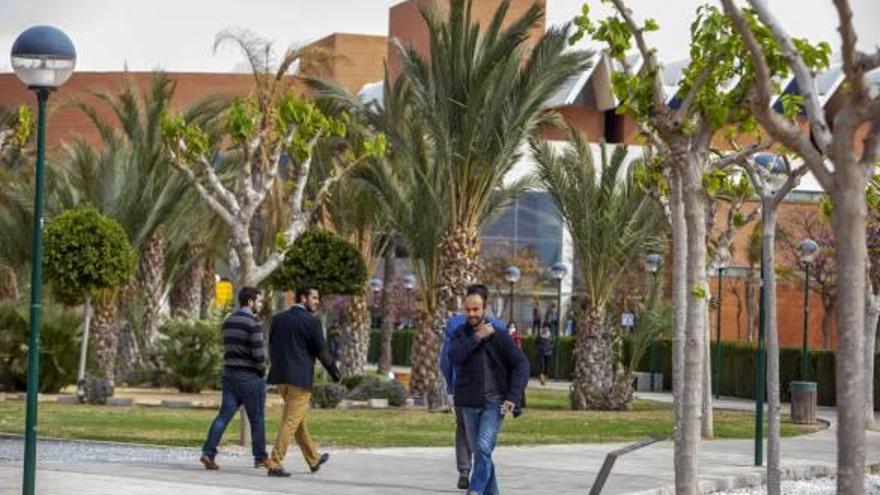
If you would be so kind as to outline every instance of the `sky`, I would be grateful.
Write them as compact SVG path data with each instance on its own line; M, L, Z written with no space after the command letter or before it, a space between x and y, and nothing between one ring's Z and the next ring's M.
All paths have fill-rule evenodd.
M203 0L0 0L0 54L8 54L16 36L27 27L37 24L51 24L64 30L73 40L78 52L77 70L84 71L147 71L157 69L179 72L240 72L246 69L239 54L231 46L214 53L212 48L214 36L223 29L234 28L246 29L274 42L280 47L306 44L334 32L350 32L370 34L387 34L388 8L400 0ZM717 0L628 0L627 3L639 18L654 17L662 28L648 39L659 49L661 60L672 61L686 57L688 30L695 8L703 3L718 4ZM830 0L768 0L772 10L792 34L816 41L829 41L834 49L839 45L835 11ZM850 0L862 49L871 50L880 44L880 0ZM579 12L584 0L546 0L548 24L561 24L569 21ZM598 0L586 0L595 14L607 13L607 7ZM1 55L0 72L8 72L10 67L8 55Z

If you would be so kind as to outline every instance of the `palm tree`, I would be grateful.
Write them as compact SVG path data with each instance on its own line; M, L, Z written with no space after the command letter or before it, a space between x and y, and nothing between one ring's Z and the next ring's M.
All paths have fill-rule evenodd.
M656 250L662 246L665 223L658 204L638 190L633 178L633 167L626 167L627 147L615 147L609 158L605 145L601 146L601 162L597 165L587 142L576 131L570 130L571 146L561 153L555 152L547 142L532 140L531 145L537 163L539 180L553 198L561 218L571 233L585 286L585 306L576 336L573 406L577 409L622 409L632 397L631 381L628 373L619 371L612 347L615 329L609 324L606 309L619 282L633 264L637 264L649 250Z
M91 204L104 214L119 222L129 235L131 243L139 253L138 275L134 285L122 290L123 301L117 301L116 294L105 294L95 299L95 320L96 354L107 357L102 366L111 381L114 377L113 362L116 354L115 345L120 327L117 315L121 305L126 310L138 295L143 305L141 337L127 341L142 348L151 342L160 322L160 310L163 298L169 287L166 277L166 257L170 251L181 250L180 241L170 235L167 226L176 217L185 217L193 226L206 225L207 211L189 198L192 194L167 161L162 149L161 132L162 117L169 110L176 83L164 73L156 73L142 96L133 79L127 78L118 92L95 91L91 95L111 110L114 119L108 120L96 106L78 100L68 103L83 113L99 131L101 142L97 149L81 138L63 146L60 166L65 178L58 188L58 198L53 206L55 211L72 208L82 204ZM223 97L209 97L187 109L186 118L194 121L209 122L219 113L225 101ZM187 239L194 238L199 230L188 230ZM138 351L128 358L140 358Z
M530 35L544 15L543 8L536 4L504 28L510 1L501 2L490 23L482 29L471 17L472 0L452 0L446 17L437 9L421 9L430 38L430 50L425 59L414 49L396 45L401 62L402 74L412 88L412 103L426 125L426 137L431 143L434 162L450 192L447 206L449 213L441 248L441 310L456 310L466 285L479 277L480 229L498 202L517 194L526 187L525 181L504 186L503 179L521 157L521 151L528 137L550 121L545 105L563 83L589 67L589 52L568 49L569 27L551 28L530 48ZM413 349L436 359L436 350Z

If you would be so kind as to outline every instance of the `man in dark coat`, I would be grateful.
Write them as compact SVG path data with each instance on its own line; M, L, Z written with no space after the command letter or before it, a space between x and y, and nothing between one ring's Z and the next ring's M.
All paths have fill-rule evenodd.
M468 494L487 495L499 495L499 491L492 457L498 433L504 417L508 415L518 416L521 412L522 402L529 375L528 360L506 331L498 331L486 321L485 306L488 299L488 288L480 284L469 286L465 304L467 322L459 327L453 335L450 353L455 369L454 403L461 407L467 435L473 453L474 461Z
M305 417L309 405L313 383L315 359L319 359L334 381L339 381L340 373L326 345L320 320L314 314L320 303L318 288L306 285L296 289L296 303L288 310L274 316L270 327L269 340L270 369L267 382L277 385L277 390L285 401L281 424L268 465L268 476L289 477L290 473L285 470L282 464L292 437L296 440L311 471L316 472L329 458L329 453L319 454L307 431Z

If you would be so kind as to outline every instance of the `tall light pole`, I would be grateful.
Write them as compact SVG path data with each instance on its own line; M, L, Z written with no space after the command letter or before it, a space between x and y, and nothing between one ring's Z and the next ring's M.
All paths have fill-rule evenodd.
M650 253L646 258L645 266L646 270L651 276L651 285L656 284L656 279L659 268L662 262L662 256L657 253ZM649 355L650 389L652 393L655 389L656 357L656 340L655 335L652 334L649 346Z
M518 267L512 265L507 268L505 272L505 277L509 285L509 319L508 324L513 323L514 319L514 284L519 281L521 277L521 273Z
M373 314L378 316L379 304L379 294L382 290L383 286L383 280L374 277L369 280L369 286L372 293L373 303ZM374 324L378 322L378 317L374 316L372 319Z
M797 249L799 260L803 266L805 271L804 294L803 333L800 381L807 381L808 377L808 341L809 333L808 329L809 321L809 299L810 265L818 253L819 247L817 243L811 239L808 238L803 240L798 244Z
M717 285L718 289L716 316L716 341L715 372L713 375L713 387L715 394L715 398L720 398L720 392L722 369L722 325L723 291L722 282L723 272L727 267L729 259L729 253L720 255L716 264L717 274Z
M22 494L33 495L35 490L37 402L39 383L39 342L42 283L42 237L44 206L46 104L50 93L67 81L73 72L76 60L75 48L69 37L59 29L49 26L34 26L22 32L14 42L11 52L11 64L16 75L28 88L36 93L38 106L37 156L35 174L35 191L33 225L30 323L29 335L27 380L27 400L23 484Z
M410 303L411 294L414 288L416 283L416 279L414 275L410 274L403 277L403 285L406 292L405 315L405 323L404 327L408 329L411 325L410 324L411 320Z
M562 282L568 271L568 266L562 261L552 264L550 271L552 276L557 282L557 323L554 330L555 334L554 357L554 376L559 380L559 349L560 345L559 338L561 333L560 328L562 317L561 309L562 293Z

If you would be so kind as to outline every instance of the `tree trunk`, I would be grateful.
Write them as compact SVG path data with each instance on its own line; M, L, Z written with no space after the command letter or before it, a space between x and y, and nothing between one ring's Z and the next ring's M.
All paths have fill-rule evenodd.
M701 438L709 440L714 439L713 394L712 356L711 347L711 329L707 303L704 315L705 336L702 369L703 382L701 404Z
M141 252L138 269L138 289L143 301L143 335L144 343L148 345L152 344L161 322L162 298L165 286L164 281L164 268L166 241L158 233L154 233L145 242Z
M341 356L340 363L340 371L343 377L363 374L366 366L369 341L369 321L370 315L365 297L360 295L352 297L344 312L340 336L340 351Z
M837 189L831 191L833 201L832 224L837 242L836 254L837 280L837 304L838 338L836 376L836 395L839 424L837 432L838 493L860 495L864 493L865 451L864 341L865 293L866 227L865 180L860 169L856 168L854 163L835 163L836 179L840 182Z
M6 264L0 264L0 301L13 301L19 298L19 289L18 278L14 270Z
M216 273L215 260L213 256L209 254L205 257L201 282L200 306L199 315L200 319L208 319L216 296Z
M384 257L384 264L382 306L382 316L380 345L378 363L378 372L383 375L388 374L392 369L392 335L394 327L395 313L395 303L394 299L395 279L394 246L392 241L388 247Z
M592 306L587 308L579 322L576 337L574 378L573 385L574 408L578 410L618 410L626 407L626 397L613 397L611 392L615 379L612 343L612 331L608 324L605 306Z
M179 318L183 317L190 318L197 316L200 311L201 283L203 276L203 264L200 260L191 263L186 272L179 277L172 288L170 296L171 318Z
M83 308L84 314L83 332L78 363L77 382L76 381L77 391L77 396L80 402L85 402L85 396L84 388L85 382L86 366L88 355L88 347L90 335L91 323L93 313L90 294L86 294L84 300L84 304Z
M95 296L93 308L93 341L92 346L94 350L98 378L106 380L110 387L112 397L112 389L115 385L115 363L117 354L119 331L120 325L116 319L117 309L115 302L115 295L111 293L103 293Z
M762 206L762 260L764 268L764 305L767 375L766 379L768 411L767 416L767 485L768 495L779 495L781 491L781 468L780 435L781 431L780 416L780 369L779 344L777 322L775 256L775 238L777 214L776 206L771 204L771 200L765 200Z
M478 230L458 227L445 235L440 247L441 252L439 274L440 286L439 301L440 315L445 319L450 314L460 309L467 285L475 282L480 277L481 269L479 258L480 247Z
M676 461L676 493L694 495L698 492L697 449L700 436L702 385L702 364L704 356L704 346L708 285L706 277L705 262L707 253L705 239L705 198L702 186L702 169L696 158L682 153L685 163L682 172L682 196L684 201L687 230L687 311L681 437L675 453Z
M880 316L880 295L876 294L866 289L865 343L865 407L865 412L866 428L872 430L877 430L877 425L875 420L874 407L874 376L875 351L877 330L878 316Z
M681 180L679 173L674 170L670 174L671 195L670 204L672 239L672 290L673 312L673 333L672 340L673 354L672 359L673 363L672 372L674 407L674 429L673 434L676 445L676 452L680 447L681 431L683 418L684 378L684 369L686 334L687 298L687 257L688 253L687 234L687 228L685 220ZM679 459L676 455L676 467Z
M438 358L442 340L442 331L444 320L438 313L432 314L421 310L418 319L411 352L412 364L411 389L413 393L424 397L429 408L441 407L443 400L443 389L439 374Z

